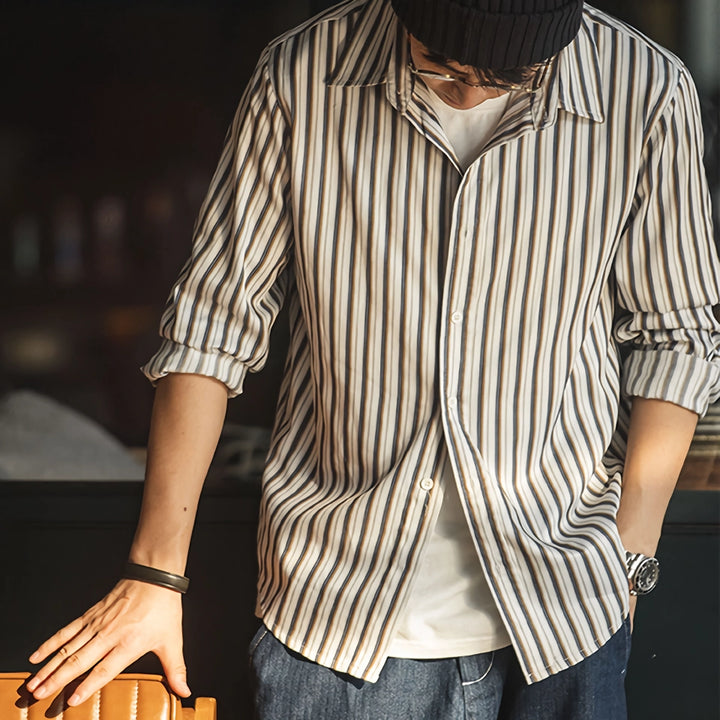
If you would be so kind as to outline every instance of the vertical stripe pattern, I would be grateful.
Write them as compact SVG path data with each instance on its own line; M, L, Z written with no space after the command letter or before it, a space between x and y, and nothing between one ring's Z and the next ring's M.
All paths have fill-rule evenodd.
M279 640L310 659L371 681L376 679L439 507L429 479L438 473L446 447L482 566L529 681L537 681L582 660L609 639L628 611L623 552L614 519L620 497L625 394L665 399L702 414L720 392L720 333L711 308L719 300L720 272L713 244L696 94L686 70L676 58L617 21L586 6L580 33L555 59L539 94L514 96L491 142L464 175L407 66L404 33L385 0L349 0L273 42L265 51L239 107L197 225L193 253L174 288L162 321L163 346L143 370L153 380L173 371L212 375L239 394L247 372L263 367L271 326L283 302L289 303L291 339L273 439L263 484L258 550L260 569L257 611ZM620 341L632 348L621 368Z

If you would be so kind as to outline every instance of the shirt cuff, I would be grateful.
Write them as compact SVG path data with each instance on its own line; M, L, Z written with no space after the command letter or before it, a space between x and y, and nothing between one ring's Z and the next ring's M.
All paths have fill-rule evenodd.
M228 397L232 398L242 393L243 385L247 371L247 367L233 356L222 353L212 353L202 352L169 340L164 340L158 351L141 370L154 386L160 378L172 373L179 373L196 374L215 378L226 385L228 392Z
M651 351L647 350L636 350L631 353L626 362L624 372L624 392L629 396L635 396L671 402L703 416L707 410L709 404L717 398L720 387L720 367L696 356L668 350Z

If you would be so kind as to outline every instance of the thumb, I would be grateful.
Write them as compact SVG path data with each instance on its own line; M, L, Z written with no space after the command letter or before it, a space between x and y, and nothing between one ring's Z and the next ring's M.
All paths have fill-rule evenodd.
M166 678L171 689L174 693L181 697L188 697L192 694L187 682L187 671L182 651L167 649L165 653L160 658Z

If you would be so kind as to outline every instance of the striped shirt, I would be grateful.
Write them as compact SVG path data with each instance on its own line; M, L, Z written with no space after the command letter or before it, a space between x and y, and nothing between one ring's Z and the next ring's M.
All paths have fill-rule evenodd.
M280 38L265 50L241 102L196 227L193 252L172 293L161 323L162 346L144 370L154 380L170 372L200 373L224 381L231 395L241 392L246 372L260 370L267 356L269 331L284 301L289 305L290 343L260 507L258 613L279 640L315 662L375 682L443 499L438 474L446 451L479 559L528 681L537 681L582 660L608 640L629 610L624 554L614 520L620 495L626 396L660 397L701 414L720 392L719 327L712 314L720 282L701 156L702 138L695 89L679 60L612 18L587 6L578 37L555 57L539 94L516 94L481 156L464 173L418 83L408 71L405 33L386 0L349 0Z

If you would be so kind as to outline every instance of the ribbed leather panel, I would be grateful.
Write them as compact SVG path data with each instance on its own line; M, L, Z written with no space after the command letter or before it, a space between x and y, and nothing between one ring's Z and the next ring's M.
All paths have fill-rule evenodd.
M65 705L65 694L37 701L33 700L24 688L24 682L29 677L29 673L0 673L0 720L7 720L100 720L178 720L195 717L195 711L188 709L183 713L179 699L171 694L163 683L161 677L156 675L132 674L121 675L80 706L71 708ZM214 701L210 701L213 711L209 718L214 716Z

